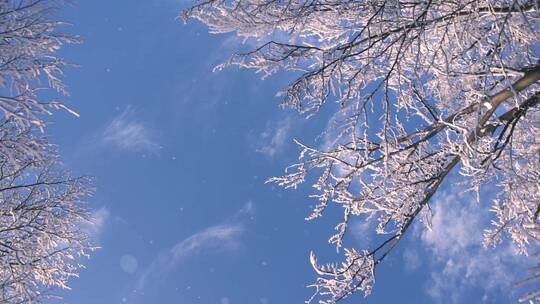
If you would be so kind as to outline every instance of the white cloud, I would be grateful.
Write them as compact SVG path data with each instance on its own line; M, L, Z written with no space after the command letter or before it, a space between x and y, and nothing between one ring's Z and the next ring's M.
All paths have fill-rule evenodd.
M487 221L488 212L484 210L468 196L443 193L433 202L434 210L431 230L427 229L422 232L421 239L427 250L433 257L431 265L431 279L427 291L436 303L461 303L465 293L474 289L484 291L486 295L503 290L511 291L511 284L517 280L515 266L520 264L520 257L516 256L510 246L502 245L495 249L483 249L482 244L482 233ZM405 260L410 259L410 254Z
M159 146L154 140L149 127L136 119L136 112L131 106L127 106L125 110L112 120L105 128L102 134L102 144L125 150L132 150L144 152L157 153Z
M418 269L421 266L422 262L419 256L419 255L418 251L412 248L409 247L404 250L403 257L403 259L405 270L410 271L414 271Z
M239 238L244 232L244 226L240 223L231 223L212 226L194 234L178 243L171 249L171 263L175 264L183 259L205 250L217 251L228 250L233 250L239 247Z
M455 255L461 252L462 250L481 243L482 231L480 226L481 222L479 211L473 206L468 206L460 202L465 198L459 198L451 194L443 194L439 199L434 202L434 213L432 219L432 230L426 229L422 234L422 239L434 252L439 257L446 255Z
M162 254L151 263L140 275L137 284L137 289L143 289L147 282L151 281L155 277L161 277L168 272L173 270L183 262L191 257L201 254L213 254L225 252L234 252L241 247L241 238L246 231L244 223L248 216L252 218L255 212L255 207L250 200L232 217L222 223L205 228L178 242L167 251Z
M373 240L376 223L371 219L363 217L359 219L353 220L350 226L349 230L353 237L355 238L356 244L359 248L368 248Z
M293 125L293 121L291 117L286 117L286 118L276 122L271 122L267 123L265 130L259 134L255 141L255 147L256 151L265 155L271 158L278 154L282 152L288 140L290 140L290 133L292 129Z
M82 224L82 231L86 233L94 242L98 242L110 218L110 210L106 207L102 207L92 212L90 221Z
M256 209L254 204L251 200L249 201L243 205L243 207L239 210L238 215L246 215L250 217L251 219L254 215L255 217Z

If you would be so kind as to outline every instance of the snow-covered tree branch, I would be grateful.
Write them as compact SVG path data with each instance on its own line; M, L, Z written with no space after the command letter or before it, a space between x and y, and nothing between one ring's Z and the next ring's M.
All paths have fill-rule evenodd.
M283 106L291 107L310 117L330 101L338 102L333 124L326 132L329 142L321 147L300 143L300 161L287 169L287 175L269 179L285 187L296 187L305 181L308 174L320 176L314 186L318 203L308 220L322 216L330 202L343 207L343 218L330 240L339 250L342 246L352 216L378 220L377 233L388 236L377 248L363 250L345 249L344 263L319 266L313 255L312 264L320 276L314 284L316 292L312 299L324 303L334 303L359 290L367 294L371 293L376 268L400 241L416 218L430 226L430 200L450 173L457 170L470 190L479 193L483 185L494 185L493 226L485 231L484 246L497 246L506 235L512 240L518 253L525 254L540 243L540 73L539 48L540 26L540 2L525 0L421 1L367 0L359 1L325 0L321 1L212 0L202 2L184 11L183 18L201 20L214 33L236 32L238 36L260 42L253 51L235 55L225 64L254 69L266 76L285 70L300 75L282 92Z
M52 89L63 95L68 95L61 78L66 62L55 54L63 44L78 42L75 37L59 33L57 29L62 23L54 20L54 13L64 2L53 0L0 0L0 303L38 303L53 296L55 288L68 288L68 279L77 275L80 264L79 258L87 255L92 248L83 227L91 222L90 213L82 202L90 193L89 180L85 177L74 177L64 169L54 148L43 135L47 115L54 109L62 108L74 113L58 101L45 99L43 90Z
M77 38L69 35L59 33L57 29L62 23L53 19L54 13L63 1L49 0L1 0L0 5L0 112L6 118L10 119L19 124L33 124L43 128L43 114L50 114L53 109L62 108L74 113L58 100L46 101L38 96L43 89L53 89L67 96L66 88L61 79L66 62L55 54L63 44L79 42Z
M85 177L74 177L62 168L52 147L44 138L38 137L39 131L28 129L21 129L14 123L5 120L0 127L0 303L38 303L50 297L54 288L68 288L67 282L70 277L77 276L77 271L81 266L77 258L87 255L92 248L83 227L92 221L89 212L81 202L90 194L89 179Z

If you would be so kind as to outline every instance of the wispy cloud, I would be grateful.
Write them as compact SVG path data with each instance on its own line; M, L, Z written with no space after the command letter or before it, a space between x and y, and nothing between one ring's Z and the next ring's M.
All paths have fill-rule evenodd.
M246 230L245 225L245 220L254 216L255 208L251 201L243 206L236 214L222 223L208 227L189 236L173 245L170 249L163 253L157 258L145 269L141 272L137 282L137 289L144 289L145 285L155 277L160 277L175 269L185 261L194 256L202 254L214 254L226 252L236 252L242 245L241 239Z
M135 109L131 106L128 106L103 129L101 140L102 144L124 150L133 150L141 152L157 153L159 148L159 144L157 144L153 138L153 135L148 126L137 120Z
M175 264L184 259L200 252L207 250L214 252L221 251L228 251L235 250L239 245L239 239L245 231L244 225L241 223L226 223L228 224L223 224L212 226L194 234L178 243L170 250L171 264Z
M404 266L406 271L414 271L418 269L422 264L422 262L416 249L412 248L409 247L404 250L403 257Z
M431 281L428 285L428 293L436 303L463 303L464 294L472 289L483 290L485 294L484 300L489 301L489 295L501 290L511 290L511 285L517 278L514 270L516 265L520 265L521 257L517 256L509 245L503 245L493 250L483 249L482 244L482 232L487 222L487 212L467 196L444 193L433 202L432 230L424 230L421 235L422 242L427 248L428 253L435 257L431 265ZM405 259L411 261L411 256L405 257Z
M100 237L103 233L106 226L109 221L110 217L110 210L106 207L102 207L92 212L90 221L82 224L82 231L86 233L92 240L94 242L99 242Z
M375 235L376 222L371 219L362 217L361 219L353 219L351 222L349 231L355 240L355 244L360 248L365 248L370 247L373 240L373 236Z
M293 121L292 117L288 117L275 122L271 122L267 123L265 130L259 134L257 136L254 140L255 142L255 150L271 158L283 152L284 148L288 141L292 141L290 134L293 127Z

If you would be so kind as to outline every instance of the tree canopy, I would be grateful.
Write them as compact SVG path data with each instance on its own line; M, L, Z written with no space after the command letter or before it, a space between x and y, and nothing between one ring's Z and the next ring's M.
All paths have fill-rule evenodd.
M45 98L43 91L54 90L65 96L67 91L61 77L66 62L56 54L63 44L78 42L76 37L59 33L58 28L62 23L54 19L56 11L64 2L52 0L1 0L0 5L0 303L39 303L53 296L55 288L68 288L68 279L77 275L81 265L79 259L93 249L84 228L92 219L89 211L82 201L91 194L90 181L87 177L76 177L64 168L55 147L44 134L47 122L45 115L52 114L52 110L62 108L74 113L61 102Z
M351 1L335 0L310 1L298 0L210 0L201 2L183 12L183 18L200 20L215 34L233 32L240 37L254 41L258 45L251 51L234 55L222 66L233 65L253 69L265 76L287 70L299 76L281 92L283 106L292 108L309 117L314 115L330 101L339 105L326 133L331 135L330 143L320 146L311 146L298 142L300 149L299 162L290 166L285 175L268 180L288 188L297 188L310 174L316 177L314 197L318 202L308 220L323 216L328 204L338 204L344 213L329 241L340 250L352 216L378 221L376 232L385 237L376 248L344 248L343 262L319 265L314 254L310 259L319 277L313 285L316 291L311 299L324 303L334 303L358 291L368 295L373 288L376 268L398 244L416 219L430 227L431 199L451 172L458 171L467 189L478 194L487 186L495 197L489 209L493 214L492 225L485 230L484 247L495 247L507 236L520 254L531 254L540 242L540 94L539 87L540 73L539 56L540 18L538 1L520 0L426 1L374 0ZM523 296L522 301L539 299L540 291Z

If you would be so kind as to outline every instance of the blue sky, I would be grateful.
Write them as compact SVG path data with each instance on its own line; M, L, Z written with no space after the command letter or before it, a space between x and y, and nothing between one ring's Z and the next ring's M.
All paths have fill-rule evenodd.
M101 249L95 252L78 278L71 282L72 290L61 292L67 303L167 303L244 304L302 303L312 292L305 287L316 278L308 260L310 250L315 250L321 261L338 261L340 257L327 242L341 212L336 207L324 218L311 222L303 221L312 203L307 197L311 190L307 185L296 191L287 191L264 183L265 179L279 174L296 159L298 151L291 138L311 141L326 124L331 105L319 116L307 121L293 112L280 110L275 94L292 76L283 74L262 81L254 72L230 68L215 74L211 69L241 45L234 37L209 35L203 26L194 22L184 25L177 17L181 9L190 3L172 0L114 1L82 1L60 12L60 18L74 24L65 30L82 35L84 44L67 46L62 53L68 60L81 66L66 70L66 81L71 92L70 105L81 115L80 119L62 111L51 117L50 132L68 166L77 173L95 176L96 194L88 201L98 221L89 231ZM476 227L487 220L471 197L459 194L446 185L434 201L434 231L428 232L419 224L377 272L377 280L373 295L364 300L360 293L344 303L387 303L397 301L408 303L506 303L516 295L503 289L517 275L511 266L517 261L506 245L494 253L480 249L481 231ZM368 245L374 241L369 224L355 222L347 246Z

